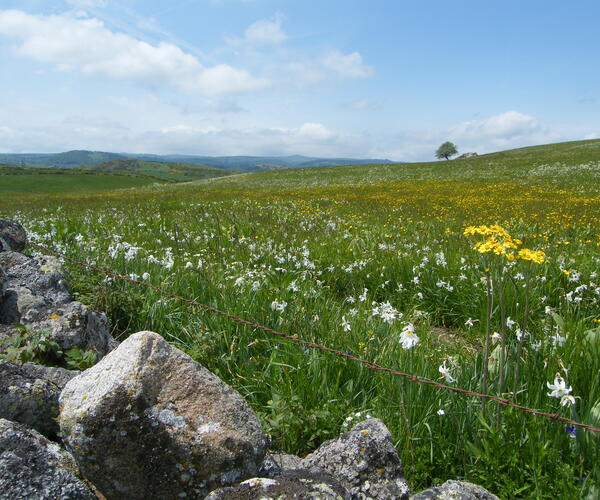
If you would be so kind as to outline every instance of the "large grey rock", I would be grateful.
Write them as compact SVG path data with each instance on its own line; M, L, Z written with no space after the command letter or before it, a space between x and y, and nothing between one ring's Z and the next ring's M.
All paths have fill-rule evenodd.
M24 248L27 241L27 236L24 229L18 222L7 219L0 219L0 252L7 251L20 251Z
M226 486L254 476L264 456L268 440L252 410L240 395L210 372L152 332L140 332L131 336L98 363L67 383L60 396L61 411L60 424L63 440L76 459L86 477L93 482L108 499L183 498L187 497L198 498L219 487Z
M318 449L303 460L303 465L308 468L313 467L319 468L331 474L343 484L352 493L353 498L368 499L399 499L408 498L409 489L403 474L403 467L388 430L380 419L368 419L358 424L350 431L341 435L338 439L325 442Z
M59 367L50 367L34 363L24 363L21 367L24 372L33 377L50 382L57 386L59 390L62 390L68 381L81 373L79 370L70 370Z
M7 288L4 299L0 307L0 323L31 323L43 318L45 311L49 308L70 302L72 298L62 274L59 261L53 257L37 257L28 259L24 262L6 269L7 277Z
M76 463L70 455L56 444L48 440L38 433L24 426L4 419L0 419L0 500L96 500L97 498L80 477Z
M56 419L58 416L58 401L60 390L53 384L45 380L37 378L28 374L19 366L11 362L0 361L0 418L10 420L24 424L35 429L48 437L56 437L59 427Z
M440 486L431 488L411 496L409 500L499 500L498 497L492 494L482 487L468 482L450 480Z
M40 310L36 312L37 321L32 322L21 320L31 330L45 333L46 338L57 343L63 351L76 347L85 350L94 350L100 358L115 348L119 344L111 337L108 320L103 313L95 312L79 302L75 301L44 310Z
M217 489L209 494L205 500L327 500L350 500L351 496L347 490L342 484L330 475L319 471L293 470L285 472L281 475L274 478L255 478L247 480L237 486Z

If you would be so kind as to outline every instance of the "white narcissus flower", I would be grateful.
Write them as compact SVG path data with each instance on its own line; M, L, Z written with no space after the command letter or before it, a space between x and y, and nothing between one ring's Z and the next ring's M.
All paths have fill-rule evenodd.
M403 348L407 350L412 348L418 343L420 339L415 333L414 324L410 323L405 326L400 335L400 342Z
M439 366L438 370L441 375L441 376L445 378L446 383L452 383L456 381L456 379L451 375L450 370L446 365L446 360L444 360L443 364Z
M561 398L561 406L569 406L575 403L575 398L569 394L572 392L572 386L566 387L566 381L558 373L554 380L554 384L547 383L548 388L553 392L548 393L548 396L552 397Z
M342 327L344 332L348 332L351 331L351 326L345 316L342 316Z

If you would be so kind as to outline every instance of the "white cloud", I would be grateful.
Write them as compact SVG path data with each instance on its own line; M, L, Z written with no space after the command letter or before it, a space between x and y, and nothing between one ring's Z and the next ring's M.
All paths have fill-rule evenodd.
M540 131L541 127L536 118L516 111L509 111L498 115L495 115L483 120L466 121L451 129L450 134L457 139L479 139L488 138L496 140L507 140L525 136L529 136Z
M284 16L278 13L272 20L266 19L256 21L245 30L245 35L244 39L247 43L259 45L279 44L287 39L287 35L283 32L282 27Z
M449 140L456 144L460 153L473 151L482 154L520 147L550 143L573 139L572 136L542 126L538 119L533 116L514 111L509 111L479 120L469 120L446 128L419 130L409 130L398 134L394 137L381 138L377 150L374 154L380 157L389 157L406 161L430 161L434 159L434 152L442 142Z
M337 50L328 53L323 59L323 65L332 70L342 77L353 78L368 78L374 74L373 68L365 64L362 57L357 51L349 54L344 54Z
M89 18L82 19L63 15L37 16L14 10L0 11L0 34L20 40L20 44L16 48L16 54L42 62L53 64L59 69L65 71L79 71L85 74L104 77L115 80L127 81L153 87L167 86L178 90L209 95L255 91L266 87L269 82L252 76L249 72L223 64L205 68L196 57L183 51L176 45L164 41L155 46L125 34L109 31L99 19Z
M309 140L318 140L316 141L326 140L334 137L334 133L327 128L323 125L319 123L304 123L296 130L299 136Z

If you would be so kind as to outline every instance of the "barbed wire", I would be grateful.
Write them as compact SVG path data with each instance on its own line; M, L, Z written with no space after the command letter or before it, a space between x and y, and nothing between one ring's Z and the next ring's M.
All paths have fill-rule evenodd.
M600 433L600 428L572 420L555 413L546 412L518 404L508 399L488 394L476 392L452 386L382 366L376 363L330 347L302 339L296 335L283 332L240 317L203 303L177 295L153 284L106 270L94 265L72 258L39 244L29 242L28 244L53 256L65 260L82 267L95 271L108 277L146 287L158 292L162 295L181 302L189 304L225 317L232 321L288 340L306 347L328 353L340 358L358 363L371 370L382 372L409 380L410 382L423 384L460 394L489 400L501 405L519 410L573 426Z

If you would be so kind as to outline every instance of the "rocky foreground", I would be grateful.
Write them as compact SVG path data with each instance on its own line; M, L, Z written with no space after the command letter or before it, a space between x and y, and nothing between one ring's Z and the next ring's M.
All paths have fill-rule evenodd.
M412 492L404 476L403 468L386 425L378 419L367 419L334 440L328 441L303 459L269 450L269 440L252 409L234 389L153 332L137 332L119 344L111 337L107 317L73 300L56 258L24 256L26 233L17 222L0 219L0 351L6 359L0 362L0 499L221 499L361 499L423 499L490 500L498 498L481 487L462 481L451 481L418 493ZM75 349L94 352L97 363L83 372L22 362L23 344L29 338L36 339L37 345L51 345L60 353Z

